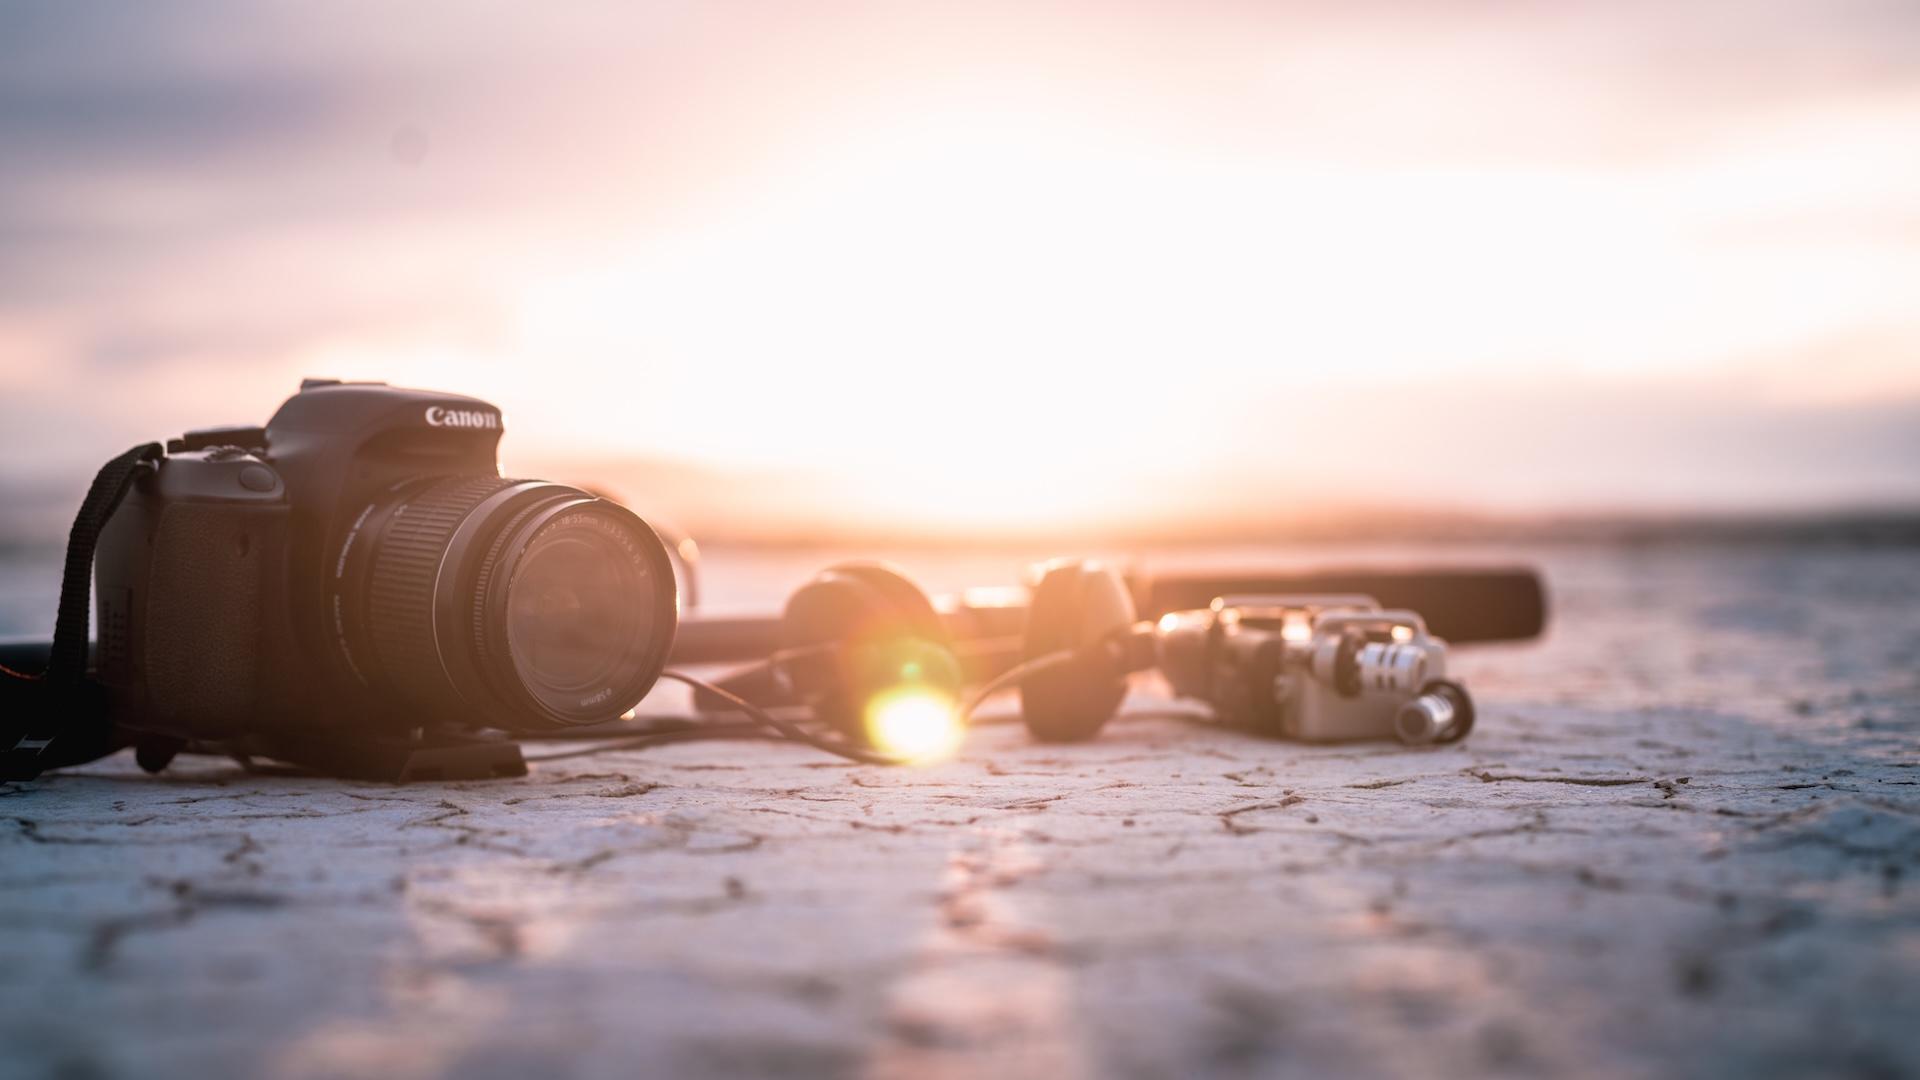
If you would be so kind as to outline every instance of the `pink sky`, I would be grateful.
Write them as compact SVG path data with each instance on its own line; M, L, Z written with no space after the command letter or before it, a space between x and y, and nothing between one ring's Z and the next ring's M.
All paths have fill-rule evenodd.
M1263 501L1452 505L1508 510L1816 508L1920 502L1920 64L1920 9L1897 3L1603 3L1535 8L1464 2L1408 6L1219 4L607 5L539 13L503 5L16 7L0 24L0 476L64 483L128 443L188 426L263 418L304 373L387 379L490 396L508 411L507 462L527 469L665 458L715 477L789 475L821 514L990 525L1136 515L1143 506L1220 511Z

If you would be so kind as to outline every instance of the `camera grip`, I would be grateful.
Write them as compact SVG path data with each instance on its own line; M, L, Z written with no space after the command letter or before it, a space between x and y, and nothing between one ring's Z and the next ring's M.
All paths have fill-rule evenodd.
M215 502L183 502L165 505L155 532L141 647L152 719L163 726L205 737L231 735L251 727L259 700L264 625L272 607L284 602L273 583L286 547L289 512L284 504L242 504Z

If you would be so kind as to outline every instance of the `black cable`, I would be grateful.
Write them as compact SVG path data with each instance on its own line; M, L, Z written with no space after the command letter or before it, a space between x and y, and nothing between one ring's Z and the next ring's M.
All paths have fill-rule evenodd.
M825 642L816 644L779 649L761 659L729 669L719 681L725 683L767 672L778 674L784 665L795 660L827 654L841 648L840 642Z
M629 720L529 733L514 732L508 733L516 742L579 742L631 738L704 727L744 716L737 709L694 714L661 714L635 715ZM789 708L775 711L776 715L794 714L791 718L797 721L811 715L805 709Z
M1063 649L1024 661L995 677L977 690L959 713L962 723L970 723L974 712L992 695L1036 676L1083 661L1101 657L1112 663L1120 674L1143 669L1152 663L1151 655L1140 656L1142 642L1150 647L1153 624L1143 622L1114 633L1092 645L1074 649Z
M899 757L858 746L843 740L828 739L807 731L797 724L780 718L741 697L701 679L679 672L670 670L661 673L660 678L679 682L694 689L704 691L727 701L761 725L779 733L787 739L854 761L866 764L895 765L913 764L913 759Z
M988 698L1001 691L1023 682L1033 676L1067 666L1080 659L1081 653L1077 650L1061 650L1031 659L1018 664L997 676L975 691L959 712L960 722L970 724L974 713Z
M783 742L792 741L784 733L773 731L755 722L698 722L686 728L614 739L601 745L523 757L527 763L541 763L573 759L626 750L636 750L682 742L767 740ZM1113 722L1167 720L1192 723L1214 728L1221 727L1208 714L1169 708L1124 711L1113 718ZM1011 716L975 722L975 726L1008 722ZM822 747L839 754L839 748Z

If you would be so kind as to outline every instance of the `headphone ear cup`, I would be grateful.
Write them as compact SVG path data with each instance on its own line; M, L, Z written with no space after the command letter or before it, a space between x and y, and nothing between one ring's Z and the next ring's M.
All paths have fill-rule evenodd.
M1061 561L1047 564L1031 595L1022 652L1023 662L1070 649L1084 654L1073 664L1040 672L1020 684L1022 716L1032 736L1046 742L1082 741L1093 737L1116 712L1127 691L1127 670L1095 651L1099 643L1130 630L1135 621L1135 607L1124 581L1115 570L1096 563Z
M817 716L854 736L861 735L859 709L868 689L896 659L901 663L919 662L921 668L939 677L951 665L955 673L941 681L958 682L957 664L951 660L943 624L926 595L906 577L878 563L847 563L826 569L790 596L782 620L781 649L794 655L782 667L796 692L813 707ZM948 656L947 666L935 662L939 656Z
M800 650L816 646L846 644L882 638L912 636L944 643L944 626L925 594L901 574L879 564L847 563L826 568L790 596L783 615L780 639L782 650Z
M943 645L951 644L945 623L924 591L907 576L890 566L876 562L847 562L829 568L828 573L850 577L863 582L884 599L893 615L904 622L914 636Z

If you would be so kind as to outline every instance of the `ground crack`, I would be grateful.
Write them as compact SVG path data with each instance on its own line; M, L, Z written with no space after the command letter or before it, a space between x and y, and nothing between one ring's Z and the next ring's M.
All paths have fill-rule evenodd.
M1486 783L1505 782L1550 783L1596 787L1610 787L1646 784L1651 781L1646 777L1633 777L1623 778L1544 776L1513 774L1497 774L1490 771L1469 769L1464 771L1464 775L1471 776Z
M1225 829L1231 834L1242 835L1263 831L1255 827L1243 825L1234 820L1239 815L1267 810L1284 809L1306 801L1304 796L1288 791L1283 798L1233 808L1221 812L1217 815Z

